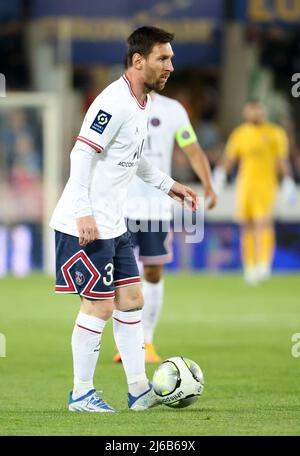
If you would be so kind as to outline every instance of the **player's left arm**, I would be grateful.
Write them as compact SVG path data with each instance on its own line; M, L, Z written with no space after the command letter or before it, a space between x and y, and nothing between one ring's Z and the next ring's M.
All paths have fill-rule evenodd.
M213 188L211 172L210 166L207 158L205 154L197 141L186 145L182 148L186 155L194 171L199 179L202 183L204 192L205 199L207 200L207 208L211 209L216 206L217 200L217 196Z
M139 162L136 175L140 178L145 182L153 186L158 189L167 194L172 198L178 201L183 205L189 208L193 211L197 211L199 204L199 196L189 187L179 183L175 181L170 176L165 173L161 171L155 166L150 163L146 158L142 156Z
M281 192L285 200L289 203L293 203L297 198L297 190L296 185L292 176L292 171L291 166L289 160L289 155L288 138L286 133L283 128L279 127L276 130L276 146L277 166L279 173L282 177L281 188Z
M288 176L288 177L292 178L292 171L290 163L288 159L286 158L278 158L278 162L277 160L278 166L278 170L280 175L284 178Z

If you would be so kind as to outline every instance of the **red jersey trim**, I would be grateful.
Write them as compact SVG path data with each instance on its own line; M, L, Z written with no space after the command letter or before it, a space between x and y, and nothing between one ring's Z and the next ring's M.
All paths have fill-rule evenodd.
M123 74L122 78L123 78L127 85L131 94L140 108L144 110L146 108L147 102L148 97L146 97L144 104L141 104L133 92L131 86L130 82L126 74Z
M104 149L103 147L84 137L78 135L77 140L83 142L93 148L99 153L103 151Z

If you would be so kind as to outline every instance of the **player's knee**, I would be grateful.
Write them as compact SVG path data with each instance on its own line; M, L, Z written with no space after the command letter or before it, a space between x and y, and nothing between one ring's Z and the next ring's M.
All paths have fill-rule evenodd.
M141 291L140 289L138 290L134 290L129 294L121 305L123 308L122 310L142 309L144 304L143 296Z
M253 230L254 226L253 222L252 222L248 221L250 222L245 222L242 224L241 225L241 232L244 233L248 232L249 231Z
M89 315L91 315L106 321L107 320L111 317L114 309L114 304L113 300L91 300L84 298L83 297L81 304L81 311Z
M144 277L146 281L154 284L159 282L161 279L162 273L162 269L164 269L160 266L145 266L144 269Z
M112 315L114 308L114 306L112 305L108 305L101 307L99 310L99 314L101 314L101 319L107 321Z

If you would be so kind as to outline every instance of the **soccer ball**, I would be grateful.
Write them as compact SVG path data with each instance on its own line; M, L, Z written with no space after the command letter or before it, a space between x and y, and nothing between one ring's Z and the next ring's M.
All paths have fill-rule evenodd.
M193 361L187 358L178 356L167 359L161 363L155 372L153 378L153 387L155 392L161 399L163 404L175 408L183 408L188 406L195 402L202 393L204 388L204 383L203 374L200 367Z

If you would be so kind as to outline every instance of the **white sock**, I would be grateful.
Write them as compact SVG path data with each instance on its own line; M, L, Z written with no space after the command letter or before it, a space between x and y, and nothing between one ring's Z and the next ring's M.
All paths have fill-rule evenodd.
M141 310L125 312L118 310L114 310L113 315L113 329L115 341L122 359L123 366L126 374L129 391L132 395L137 396L143 393L149 388L145 370L145 361L144 338L143 329L141 320L142 312Z
M72 336L73 367L74 369L74 379L73 398L75 399L84 395L90 390L94 388L93 383L93 379L96 366L99 355L102 332L103 332L106 323L107 322L99 318L85 314L80 312L76 320Z
M145 343L152 343L153 339L154 332L158 321L162 306L163 301L164 287L164 281L160 280L159 282L154 284L147 281L143 279L143 287L144 305L142 317L145 339Z

